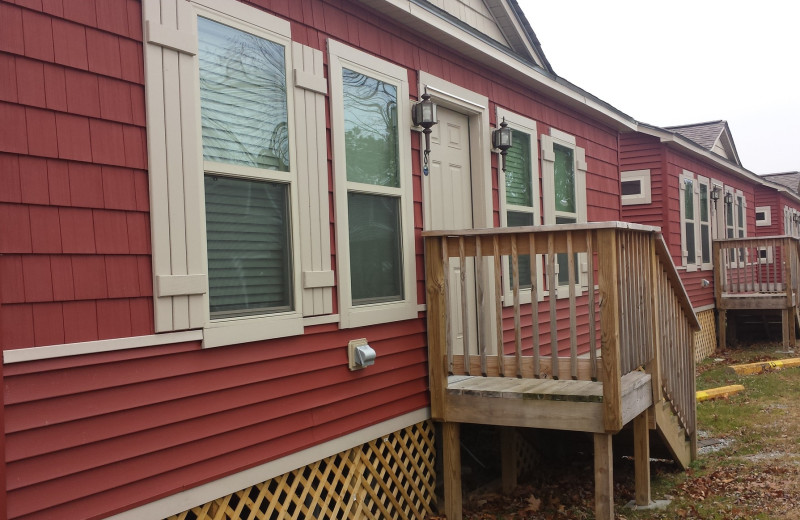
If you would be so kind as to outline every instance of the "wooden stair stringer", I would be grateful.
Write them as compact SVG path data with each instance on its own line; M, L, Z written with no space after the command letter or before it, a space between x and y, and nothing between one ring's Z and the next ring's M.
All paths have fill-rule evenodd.
M691 440L686 434L686 430L680 426L678 419L673 412L669 402L663 400L653 406L655 413L656 430L675 460L684 469L688 468L693 459Z

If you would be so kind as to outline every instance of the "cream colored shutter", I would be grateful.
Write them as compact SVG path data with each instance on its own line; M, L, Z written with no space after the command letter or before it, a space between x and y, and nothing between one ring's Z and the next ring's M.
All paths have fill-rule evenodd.
M207 290L207 278L202 263L204 222L201 201L202 162L200 155L200 130L198 122L197 77L197 43L196 18L186 0L143 0L145 76L147 111L147 137L149 169L155 324L156 332L200 328L205 324L204 294Z
M303 299L303 316L310 316L332 313L332 287L334 283L334 274L331 267L329 196L326 137L325 98L328 86L323 74L323 55L321 51L293 42L292 53L294 72L296 141L298 148L297 159L299 211L301 221L299 250L302 269Z

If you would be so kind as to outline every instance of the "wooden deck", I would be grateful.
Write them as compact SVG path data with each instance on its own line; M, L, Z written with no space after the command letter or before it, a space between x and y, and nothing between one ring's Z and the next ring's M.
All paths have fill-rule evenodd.
M604 433L605 429L603 418L603 383L592 381L511 378L507 377L449 376L448 381L445 409L445 420L452 422ZM651 376L643 371L635 371L623 376L621 385L622 403L622 422L627 424L653 404L651 381Z
M800 240L789 236L775 236L714 240L713 249L716 306L718 311L719 345L724 348L727 343L728 313L767 310L781 310L783 344L786 348L793 347L796 340L795 325L800 323L797 299L800 292Z
M442 424L446 516L452 520L461 519L459 423L497 425L506 436L511 428L539 428L588 432L594 435L596 519L613 519L613 475L612 436L630 422L634 427L638 504L649 503L649 429L657 429L682 465L690 463L696 448L694 366L694 332L700 326L658 228L626 223L598 223L477 230L424 231L431 405L431 416ZM514 458L503 442L503 489L511 489L515 481ZM530 305L521 305L521 256L527 257ZM466 266L474 265L474 274Z

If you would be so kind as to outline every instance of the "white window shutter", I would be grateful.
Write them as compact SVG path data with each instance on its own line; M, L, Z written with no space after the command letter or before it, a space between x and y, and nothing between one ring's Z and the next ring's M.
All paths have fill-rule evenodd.
M292 43L292 49L295 96L295 140L299 151L297 155L298 191L300 221L300 240L299 249L302 272L303 294L303 316L330 314L332 310L334 275L331 264L329 197L326 133L325 98L327 91L327 82L323 73L323 52L297 43Z
M202 164L197 92L197 40L196 19L188 2L181 0L145 0L143 4L147 117L147 135L151 214L152 260L153 264L155 327L156 332L201 328L205 321L204 294L207 290L207 278L202 263L204 240L202 202Z

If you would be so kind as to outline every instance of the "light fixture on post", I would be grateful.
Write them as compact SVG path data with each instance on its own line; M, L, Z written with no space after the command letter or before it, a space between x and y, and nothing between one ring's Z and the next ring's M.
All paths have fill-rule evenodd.
M412 121L415 126L422 126L425 137L425 148L423 151L423 174L427 176L429 171L428 165L430 150L430 141L431 127L437 123L437 105L431 100L426 88L424 93L421 97L421 101L413 105L412 110Z
M729 192L725 194L724 199L725 204L733 204L733 194Z
M721 188L718 186L714 186L710 193L710 197L712 201L716 202L720 198Z
M492 144L494 149L499 149L502 157L502 169L504 173L506 169L506 158L507 150L512 147L512 130L505 121L504 117L503 120L500 124L500 127L492 132Z

